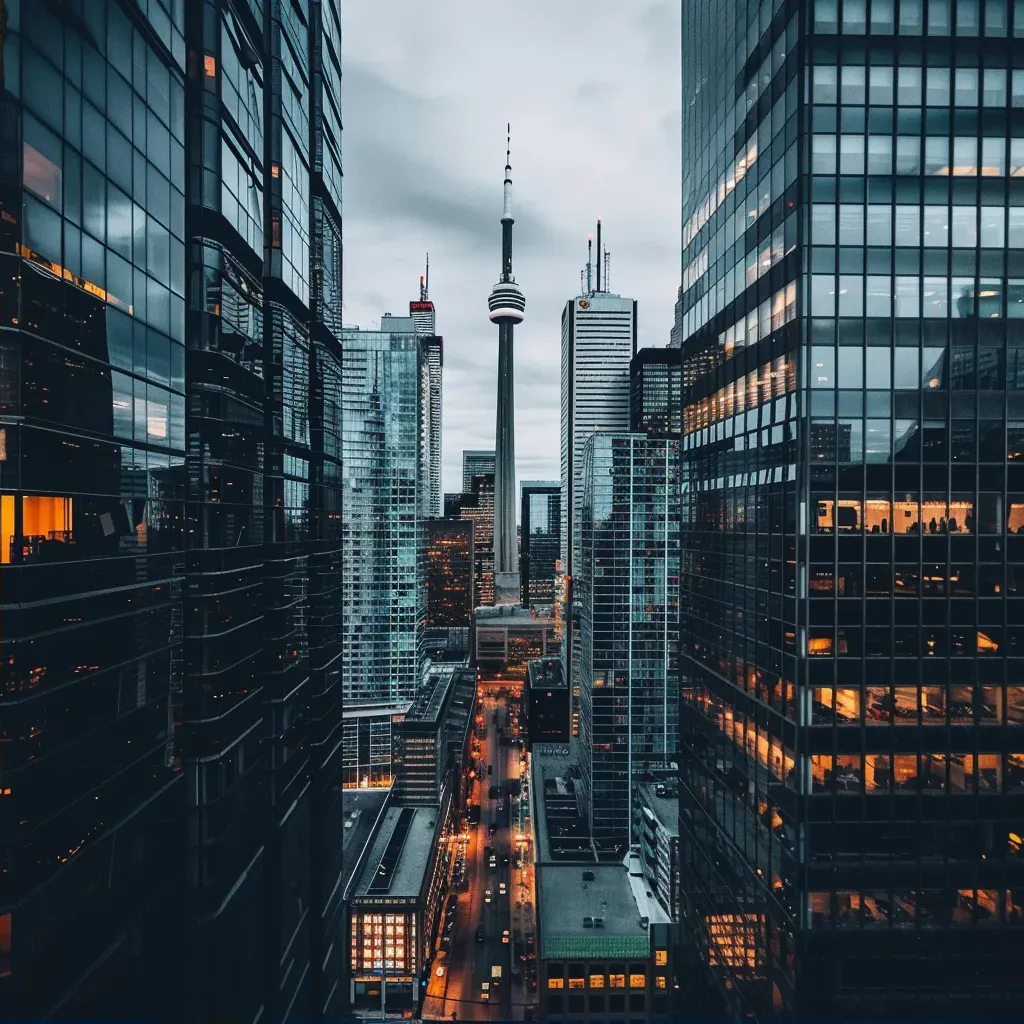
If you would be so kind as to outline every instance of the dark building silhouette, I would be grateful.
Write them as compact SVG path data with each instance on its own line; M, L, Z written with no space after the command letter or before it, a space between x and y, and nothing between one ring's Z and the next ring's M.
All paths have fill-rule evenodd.
M446 517L426 520L427 598L426 626L431 629L444 627L467 628L471 626L474 603L474 561L473 522L467 519Z
M520 538L520 565L522 606L551 614L554 606L556 564L560 556L561 486L560 481L523 481L521 485Z
M0 719L7 736L0 776L0 1007L25 1019L268 1020L336 1012L341 943L337 885L343 827L339 791L341 201L340 20L334 0L290 5L92 1L83 4L3 3L7 37L0 130L0 278L6 327L0 350L0 523L5 605Z
M679 436L682 424L682 366L681 351L677 348L641 348L632 358L630 364L630 431L659 435Z
M494 473L477 473L471 480L469 491L462 493L445 495L445 518L455 517L473 523L474 565L474 601L477 606L489 606L494 604L494 550L493 545Z

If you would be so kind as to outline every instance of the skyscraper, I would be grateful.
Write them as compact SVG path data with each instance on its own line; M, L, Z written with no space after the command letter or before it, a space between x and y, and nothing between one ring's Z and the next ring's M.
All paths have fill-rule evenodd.
M436 334L436 314L434 304L429 298L429 252L426 258L425 274L420 277L420 300L409 302L409 315L414 321L417 333L425 337L424 387L427 392L424 403L424 440L428 470L428 482L424 493L427 515L438 517L442 515L442 486L443 338Z
M1009 70L1024 33L1020 4L739 2L728 20L713 0L698 0L683 7L683 257L684 461L681 854L685 978L711 982L732 1018L1013 1017L1024 1000L1024 886L1019 837L1024 798L1024 718L1020 581L1024 563L1024 470L1019 461L1024 385L1021 283L1024 278L1024 143L1019 122L1021 72Z
M502 218L502 270L500 280L492 289L488 302L490 320L498 325L499 335L498 378L494 488L494 581L495 603L518 603L520 596L516 515L513 337L514 325L523 321L525 299L512 274L512 189L510 153L507 149L504 185L504 200Z
M426 526L427 536L426 545L427 589L426 626L432 628L471 628L474 606L474 559L473 524L471 520L453 517L428 519Z
M523 481L521 485L520 536L520 566L523 607L553 614L556 567L560 554L561 488L560 481Z
M269 1019L339 1012L338 862L343 822L337 792L339 753L340 376L341 220L340 22L334 2L309 3L303 18L267 5L93 2L77 5L3 4L8 158L0 191L12 310L0 357L1 412L17 419L0 425L3 471L0 509L6 606L0 710L8 740L0 773L4 822L0 824L0 1006L22 1017L130 1017L156 1020Z
M445 517L456 517L473 523L474 577L474 601L477 606L494 605L494 552L493 548L494 506L494 474L489 472L476 474L472 479L468 493L446 494Z
M678 741L679 551L679 441L638 434L591 434L583 448L580 557L574 578L580 608L580 702L579 731L583 798L595 840L611 848L631 841L633 786L642 772L674 762Z
M579 606L573 595L572 581L580 553L580 513L583 492L582 451L588 437L596 431L612 433L629 431L630 397L629 361L636 351L636 301L607 291L602 271L606 263L599 220L597 231L596 289L590 260L586 266L586 292L566 302L561 319L561 557L566 607L560 611L563 622L562 658L572 703L572 721L577 722L579 691Z
M420 382L425 358L423 341L411 318L384 317L379 330L347 330L343 332L345 384L342 396L345 471L343 588L345 596L343 681L346 710L369 705L399 706L413 700L420 680L422 633L426 607L425 570L425 523L422 495L428 476L420 444L422 426L426 413Z
M495 467L495 452L491 450L464 450L462 454L462 493L471 493L473 479L477 474L493 474Z
M630 364L630 429L635 432L662 435L680 436L682 421L682 362L680 349L668 348L642 348L633 357Z

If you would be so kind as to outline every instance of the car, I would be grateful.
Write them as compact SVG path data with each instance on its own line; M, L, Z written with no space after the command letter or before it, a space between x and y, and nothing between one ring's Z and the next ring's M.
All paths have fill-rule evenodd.
M485 892L484 902L489 905L492 901L492 895L493 895L492 891L488 889Z
M498 830L498 824L492 822L488 828L488 835L492 836L496 835Z
M503 881L499 883L499 895L506 895L506 883Z
M503 944L509 944L510 940L509 929L503 930L502 939Z
M489 1001L490 982L484 981L481 986L481 999L484 1001Z
M481 926L476 930L475 937L475 941L478 943L483 943L485 939L484 930Z
M437 978L443 978L445 973L445 966L441 965L436 968L435 974Z

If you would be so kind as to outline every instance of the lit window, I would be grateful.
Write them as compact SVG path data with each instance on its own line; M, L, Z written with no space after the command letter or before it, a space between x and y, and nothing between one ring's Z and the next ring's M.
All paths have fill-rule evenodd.
M548 989L564 989L564 979L560 978L548 978Z
M586 986L583 977L577 978L569 978L569 989L582 989Z
M216 75L216 58L211 55L204 55L204 71L207 78L214 78Z
M655 987L662 990L666 989L666 976L656 976L655 983Z
M630 988L644 988L646 983L645 975L641 973L631 973L629 977L629 984Z
M655 966L663 966L667 965L667 950L663 949L657 949L655 955Z
M591 974L589 977L589 984L591 989L600 989L605 987L605 978L603 974Z
M625 974L611 974L609 977L609 986L612 988L625 988Z

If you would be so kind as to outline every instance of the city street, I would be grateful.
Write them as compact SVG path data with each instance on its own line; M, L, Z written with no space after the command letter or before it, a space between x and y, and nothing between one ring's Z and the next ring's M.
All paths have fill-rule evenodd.
M488 694L478 702L478 722L473 735L486 728L486 737L479 740L479 776L474 780L471 801L481 806L481 824L471 827L466 856L466 887L458 893L459 904L450 952L436 958L423 1009L423 1019L494 1020L523 1020L525 1000L521 972L517 970L518 981L512 981L514 931L522 932L524 914L529 913L532 921L532 872L515 870L518 813L513 814L508 782L519 778L521 747L499 743L499 728L510 734L509 714L504 699ZM490 797L491 787L499 787L494 799ZM500 979L494 979L494 967L500 968ZM437 967L444 966L443 977L437 977ZM489 985L485 998L483 984Z

